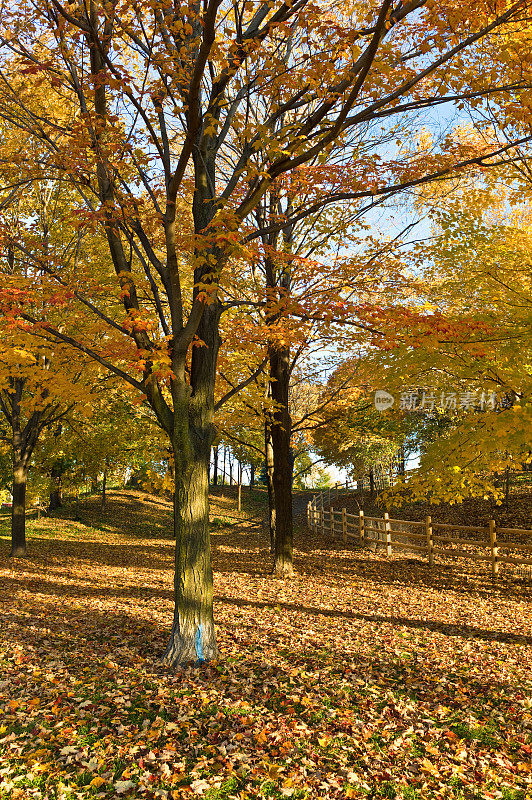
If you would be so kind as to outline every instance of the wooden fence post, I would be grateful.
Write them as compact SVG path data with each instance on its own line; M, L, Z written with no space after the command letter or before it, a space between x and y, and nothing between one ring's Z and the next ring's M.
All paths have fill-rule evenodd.
M331 489L329 485L328 490L328 504L330 507L331 497Z
M384 514L385 527L386 539L387 552L387 556L392 556L392 547L391 528L391 524L389 520L389 515L387 511Z
M489 522L489 529L491 552L492 574L493 577L497 577L499 573L498 547L497 543L497 539L496 524L492 518Z
M342 508L342 532L343 540L344 544L347 544L347 525L346 508Z
M324 536L325 530L324 506L323 499L323 492L321 495L321 530L322 536Z
M429 566L433 567L433 550L434 546L433 539L432 522L430 516L427 516L425 520L425 528L427 545L428 557L428 562Z
M329 510L330 512L330 532L332 537L334 538L335 536L334 515L334 507L331 506Z
M365 532L364 515L364 511L360 509L359 514L359 526L360 540L363 542L365 538Z

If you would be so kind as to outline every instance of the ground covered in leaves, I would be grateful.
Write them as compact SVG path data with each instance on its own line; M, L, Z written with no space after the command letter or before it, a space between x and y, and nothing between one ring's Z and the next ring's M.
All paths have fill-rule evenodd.
M216 499L213 533L218 638L222 659L208 668L170 672L158 663L171 622L173 545L170 535L170 507L165 501L137 493L114 492L104 513L93 499L80 508L81 521L43 519L30 522L30 557L11 563L7 558L7 521L1 529L0 588L0 798L9 798L227 798L434 798L523 800L532 796L532 585L503 577L495 585L483 567L447 563L431 571L418 559L372 553L311 536L301 524L296 541L296 579L284 582L272 578L259 494L238 513L228 497Z

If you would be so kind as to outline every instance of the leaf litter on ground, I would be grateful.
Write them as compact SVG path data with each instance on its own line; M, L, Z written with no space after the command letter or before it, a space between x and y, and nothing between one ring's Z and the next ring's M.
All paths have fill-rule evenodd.
M209 800L260 798L433 798L525 800L532 797L532 586L503 577L496 584L485 574L487 566L458 561L439 564L431 572L423 561L343 546L311 533L300 523L296 539L296 577L288 582L271 578L267 536L258 523L260 502L237 513L227 498L214 498L213 516L252 517L248 525L231 523L213 529L217 630L221 659L212 665L170 671L159 663L172 615L173 546L169 504L137 493L112 493L105 512L98 511L96 499L82 507L83 523L56 518L32 521L28 559L0 562L0 798L205 798Z

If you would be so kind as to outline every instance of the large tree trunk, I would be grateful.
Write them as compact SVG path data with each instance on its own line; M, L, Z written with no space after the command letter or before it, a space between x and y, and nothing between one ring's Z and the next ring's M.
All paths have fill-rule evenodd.
M62 507L62 483L63 465L61 461L57 461L52 465L51 476L51 485L49 499L49 510L52 511Z
M288 348L272 348L270 354L271 397L277 406L273 413L273 423L271 427L271 436L274 466L273 477L276 513L275 528L275 574L282 577L291 575L293 571L293 525L292 502L292 481L293 467L290 450L291 432L291 421L288 405L288 399L290 372L290 356Z
M176 452L176 488L174 500L174 529L176 541L174 590L175 594L174 620L168 645L163 660L171 664L183 664L189 662L205 662L217 657L217 649L213 616L213 580L210 549L208 483L208 460L198 460L189 464L183 464L181 469L177 470L178 456ZM179 454L181 463L183 454Z
M275 502L275 494L273 477L274 473L273 449L272 445L270 425L266 421L265 428L265 450L266 472L268 496L268 507L269 513L268 518L269 524L270 546L270 551L273 555L275 552L276 513Z
M13 488L12 493L13 497L12 508L12 524L11 528L12 536L10 557L22 557L26 555L27 550L26 546L25 525L26 499L27 471L21 465L15 465L13 472Z
M203 346L191 348L189 383L187 387L186 350L178 348L172 348L172 365L175 378L172 382L173 426L171 437L175 464L174 524L176 542L174 590L175 601L173 625L163 661L172 665L193 662L208 662L218 656L213 616L213 585L209 525L209 465L211 448L217 432L213 423L217 357L220 344L219 325L222 307L214 292L209 302L204 305L196 333ZM194 228L198 234L210 225L215 213L212 190L215 185L214 154L198 150L193 153L196 179L193 206ZM218 263L221 268L225 254L214 246L210 253L198 252L194 275L193 303L204 290L200 286L214 279L213 263ZM176 295L171 297L171 305L176 313L181 301ZM172 259L176 255L172 247Z
M175 465L174 527L176 541L174 591L175 602L173 624L167 648L163 659L167 664L201 663L210 661L218 656L213 616L213 574L212 570L209 525L209 481L208 472L211 448L216 432L213 422L214 412L214 391L217 355L220 341L218 328L221 309L216 300L205 309L197 332L206 347L195 348L191 358L190 379L193 391L190 396L186 386L175 386L173 399L174 415L174 427L172 439Z

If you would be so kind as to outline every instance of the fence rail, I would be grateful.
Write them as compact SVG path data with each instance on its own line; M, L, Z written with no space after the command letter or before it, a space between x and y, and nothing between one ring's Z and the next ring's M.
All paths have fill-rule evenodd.
M426 555L429 566L433 566L435 555L443 555L490 563L492 577L498 577L501 564L532 566L532 557L524 558L519 554L532 555L532 529L497 527L495 520L489 520L488 525L458 525L434 522L429 515L422 521L393 519L386 513L381 517L366 516L361 509L358 514L348 513L345 507L338 508L330 504L351 489L348 483L314 495L307 508L307 519L309 527L314 531L329 532L334 538L341 538L344 544L351 542L372 543L386 548L387 555L391 556L394 550L407 550ZM509 540L508 536L530 537L529 542Z

